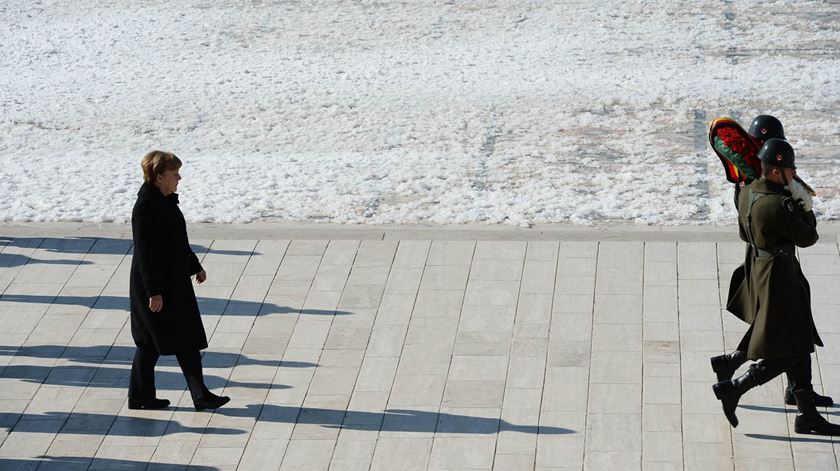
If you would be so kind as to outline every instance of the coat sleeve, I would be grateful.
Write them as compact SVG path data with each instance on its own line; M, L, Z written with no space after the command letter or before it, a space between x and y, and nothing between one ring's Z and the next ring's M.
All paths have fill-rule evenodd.
M132 226L135 246L134 255L138 260L144 287L148 296L152 296L162 294L165 281L162 264L162 235L153 207L148 204L142 204L135 210L132 220Z
M190 274L191 276L196 274L203 270L203 268L198 259L195 253L190 249L189 256L189 260Z
M781 201L778 211L778 215L779 219L785 221L784 228L787 232L784 237L789 240L799 247L808 247L814 245L819 238L816 228L817 222L813 211L806 211L798 204L790 198L784 197Z

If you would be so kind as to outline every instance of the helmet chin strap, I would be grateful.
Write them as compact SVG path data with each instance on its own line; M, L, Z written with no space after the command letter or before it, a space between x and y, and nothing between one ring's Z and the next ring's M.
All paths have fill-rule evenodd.
M781 175L782 180L784 184L783 186L789 186L789 182L785 174L784 169L780 169L779 171Z

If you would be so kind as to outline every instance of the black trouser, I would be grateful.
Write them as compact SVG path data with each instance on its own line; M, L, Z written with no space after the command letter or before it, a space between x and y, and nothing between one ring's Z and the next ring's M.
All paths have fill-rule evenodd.
M130 379L128 397L136 399L148 399L156 397L156 393L154 373L154 368L159 358L159 354L153 349L137 347L133 361ZM205 398L209 391L204 384L202 369L201 356L198 350L193 352L181 353L176 354L177 360L188 385L193 400Z
M792 372L785 369L786 376L788 381L788 389L792 391L798 389L813 390L812 380L811 361L810 353L801 358L806 363L801 365L793 365L794 371ZM736 350L730 356L733 362L737 362L739 366L747 361L747 356L746 352ZM753 367L764 369L770 368L772 372L779 368L773 363L762 365L758 364L765 360L761 360L750 367L750 371L753 372L753 376L757 377ZM789 359L782 359L782 361L793 361L796 357ZM775 363L778 360L770 360Z
M812 384L811 361L810 354L804 354L795 356L775 359L762 359L750 365L749 372L759 385L763 385L782 373L786 373L788 380L790 391L805 390L812 390Z

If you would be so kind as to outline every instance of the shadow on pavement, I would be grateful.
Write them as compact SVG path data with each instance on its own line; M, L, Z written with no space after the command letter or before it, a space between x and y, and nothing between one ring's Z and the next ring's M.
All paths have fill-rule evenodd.
M60 358L79 363L101 365L131 365L135 351L134 346L105 345L80 347L76 346L46 345L24 346L18 347L0 345L0 356L11 356L37 358ZM260 360L251 358L243 354L209 351L205 350L203 357L203 363L205 367L221 368L228 368L240 365L294 368L309 368L319 366L315 363L274 360ZM162 357L158 364L165 365L175 361L171 357Z
M300 309L268 303L263 303L215 298L197 297L200 312L204 315L229 315L258 316L274 314L333 315L339 316L351 315L351 312L338 310ZM7 293L0 296L0 302L30 303L41 304L72 305L82 306L91 309L114 310L128 311L130 307L129 297L108 295L96 296L65 296L35 295Z
M757 434L747 433L745 436L756 439L788 442L811 443L826 443L830 444L835 443L830 438L826 439L797 436L778 436L762 434Z
M283 406L266 404L264 405L248 405L245 409L223 408L215 410L216 414L234 417L253 417L262 422L275 422L319 425L330 428L358 430L375 430L399 432L429 432L463 434L494 434L501 431L548 435L571 434L574 430L557 427L546 427L534 425L517 425L492 417L478 417L454 414L402 409L387 409L383 412L352 411L303 407Z
M35 459L0 458L0 469L10 471L59 470L63 471L95 469L145 469L149 471L167 470L171 471L185 469L200 471L219 471L216 467L195 465L183 465L171 463L148 463L139 461L85 457L55 456L43 455Z
M2 377L21 380L27 382L55 386L114 388L127 388L129 380L129 368L112 368L100 366L59 366L7 365L2 370ZM290 386L266 383L244 382L236 381L213 375L204 374L204 378L207 386L212 389L222 387L235 387L259 389L286 389ZM181 372L161 371L155 370L156 386L157 390L171 390L180 391L185 389L186 384Z
M122 239L103 237L86 237L38 238L12 237L0 235L0 247L7 246L29 249L36 249L52 253L62 253L84 255L88 254L103 255L123 255L128 254L133 245L133 239ZM190 244L194 252L199 253L240 256L262 255L258 252L239 250L219 250L205 247L199 244Z
M6 428L14 431L20 424L25 423L24 431L31 432L70 434L122 436L149 437L157 437L179 433L187 433L225 435L237 435L247 433L242 430L230 428L196 426L192 427L183 425L176 421L165 419L155 419L143 417L122 417L109 414L83 413L47 412L43 414L30 414L0 413L0 424L0 428ZM9 425L15 423L15 428Z

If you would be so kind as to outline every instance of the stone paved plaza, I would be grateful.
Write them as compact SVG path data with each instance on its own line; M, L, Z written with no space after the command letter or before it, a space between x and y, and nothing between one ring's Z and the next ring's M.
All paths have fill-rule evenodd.
M162 411L129 411L125 394L133 349L128 318L128 281L132 247L129 228L117 226L88 233L71 225L0 227L0 469L90 469L304 470L500 469L791 470L838 469L838 445L830 437L800 436L791 431L795 408L784 406L782 379L748 392L739 409L740 427L731 430L710 387L714 380L707 358L735 346L746 327L722 309L732 269L743 260L744 245L731 235L734 229L624 233L582 229L578 232L468 231L384 232L343 230L254 230L252 226L190 231L195 250L208 273L208 282L196 288L210 345L204 354L206 380L213 391L233 397L230 404L214 412L195 412L174 358L162 357L157 371L158 395L174 402ZM812 287L815 319L826 345L815 354L814 381L818 390L840 398L840 256L836 231L799 255ZM829 409L829 421L840 421L840 411Z

